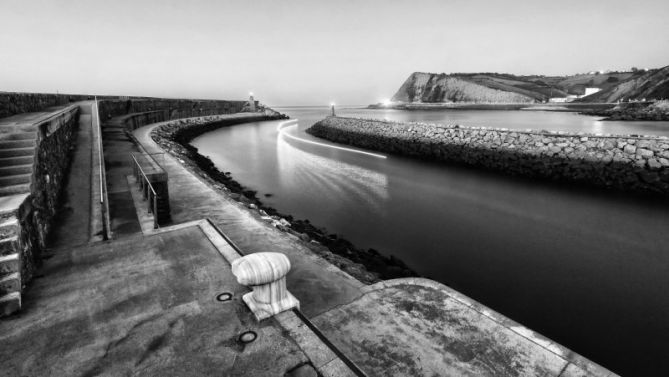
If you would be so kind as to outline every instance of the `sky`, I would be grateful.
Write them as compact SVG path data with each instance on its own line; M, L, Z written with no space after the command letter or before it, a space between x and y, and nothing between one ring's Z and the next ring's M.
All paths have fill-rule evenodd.
M363 105L390 98L411 72L500 72L518 74L564 75L603 69L656 68L669 65L669 0L558 0L503 0L380 1L206 0L71 0L0 0L0 91L48 92L223 99L246 99L251 91L260 102L273 106L342 104Z

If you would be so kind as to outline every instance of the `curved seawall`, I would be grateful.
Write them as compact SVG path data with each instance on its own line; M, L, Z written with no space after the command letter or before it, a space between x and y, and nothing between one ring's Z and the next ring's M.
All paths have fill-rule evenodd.
M569 134L564 132L524 131L478 127L447 126L417 123L402 123L352 118L328 117L309 128L307 133L335 142L386 152L434 160L454 162L501 171L511 174L565 181L577 182L623 190L656 193L666 195L669 191L669 138L658 136Z

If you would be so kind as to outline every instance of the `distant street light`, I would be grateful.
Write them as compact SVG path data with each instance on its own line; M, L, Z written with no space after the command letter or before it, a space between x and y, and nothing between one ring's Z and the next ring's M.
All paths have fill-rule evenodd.
M331 106L332 116L336 116L335 113L335 103L331 103Z

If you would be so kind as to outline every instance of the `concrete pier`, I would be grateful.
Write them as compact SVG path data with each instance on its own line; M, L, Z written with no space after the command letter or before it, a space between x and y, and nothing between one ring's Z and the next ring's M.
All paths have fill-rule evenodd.
M130 152L143 150L150 154L164 152L151 137L151 132L169 121L137 128L129 139L122 128L106 130L104 146L113 222L115 215L134 224L122 232L117 228L111 241L70 244L62 242L51 250L36 280L26 293L23 311L0 322L0 369L12 375L107 375L140 374L154 375L353 376L355 363L368 376L402 375L579 376L608 376L614 374L447 287L426 279L399 279L367 286L313 253L304 241L272 225L260 212L236 201L183 156L164 155L159 164L169 178L171 224L157 229L145 225L146 212L139 208L142 200L131 180ZM236 282L230 266L240 255L267 251L283 253L290 261L291 269L285 277L288 290L299 300L304 318L289 310L258 322L241 297L251 289ZM249 113L186 119L176 122L203 124L223 119L257 119L257 115ZM65 217L56 234L66 238L68 226L76 223L72 217ZM93 230L95 214L92 205L87 217ZM94 190L84 189L80 195L90 194L88 203L94 202ZM76 148L85 147L87 137L80 137ZM95 174L95 163L90 168L89 174ZM317 328L309 324L307 317L317 324Z

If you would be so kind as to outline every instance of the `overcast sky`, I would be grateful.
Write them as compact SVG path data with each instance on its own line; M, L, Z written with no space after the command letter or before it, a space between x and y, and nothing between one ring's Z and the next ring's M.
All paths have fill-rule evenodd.
M243 99L252 91L261 102L273 105L351 104L368 104L391 96L411 72L505 72L517 74L569 74L598 69L623 69L631 67L659 67L669 65L669 0L545 1L541 0L341 1L239 0L177 1L155 0L65 1L0 0L0 91L25 91L114 94L200 98Z

